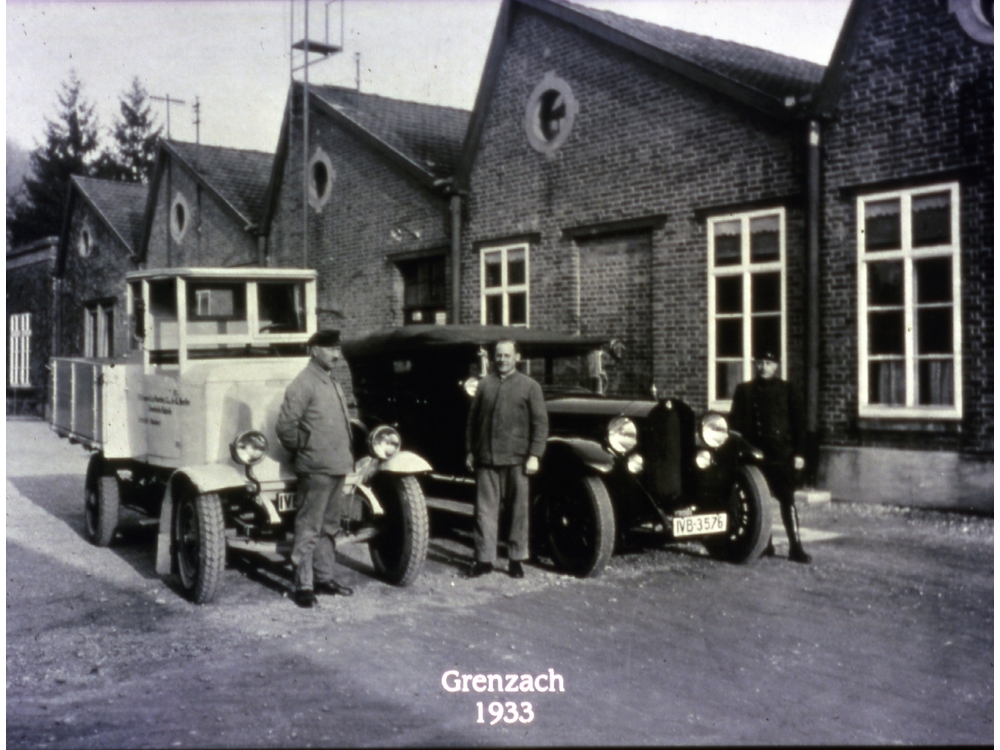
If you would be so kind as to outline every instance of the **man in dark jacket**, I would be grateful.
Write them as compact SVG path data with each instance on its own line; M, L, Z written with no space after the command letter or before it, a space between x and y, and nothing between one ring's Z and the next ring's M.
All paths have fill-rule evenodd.
M495 348L496 373L487 375L479 382L470 412L467 427L468 467L475 470L477 489L474 536L476 561L468 574L473 578L492 571L496 560L500 503L504 503L511 510L511 525L508 546L509 574L517 579L524 576L523 561L528 558L528 476L537 473L548 434L548 418L541 387L532 379L516 370L520 357L514 341L500 341Z
M803 447L804 430L799 410L790 385L777 376L780 360L773 352L764 352L755 359L756 378L750 382L738 384L734 394L730 415L730 426L764 453L765 459L761 468L775 497L780 505L781 515L790 543L789 560L806 564L812 559L802 547L794 502L795 472L804 468ZM770 541L764 554L773 554L773 545Z
M297 479L298 509L296 517L292 561L295 566L295 601L301 607L313 607L316 603L315 591L351 596L353 589L334 580L335 544L334 536L340 527L342 493L346 474L353 470L351 447L351 429L345 397L340 385L332 376L331 367L341 356L339 331L326 330L315 333L308 342L311 359L306 367L287 388L276 426L277 435L282 445L293 457Z

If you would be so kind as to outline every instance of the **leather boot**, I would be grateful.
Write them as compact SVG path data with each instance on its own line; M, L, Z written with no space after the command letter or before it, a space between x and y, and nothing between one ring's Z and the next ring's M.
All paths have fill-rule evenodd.
M782 520L786 530L789 540L789 554L788 558L790 561L807 564L811 561L811 556L803 550L799 532L799 526L796 508L793 504L781 504L781 511Z

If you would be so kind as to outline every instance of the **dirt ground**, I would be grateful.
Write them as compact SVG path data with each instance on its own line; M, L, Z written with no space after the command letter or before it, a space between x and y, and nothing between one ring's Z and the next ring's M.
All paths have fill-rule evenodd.
M227 568L220 593L211 605L191 605L154 573L154 530L129 524L110 549L93 548L84 538L82 489L87 452L55 437L42 422L7 422L6 739L9 747L203 747L641 744L941 744L993 742L993 519L842 503L801 509L812 566L793 565L780 556L741 567L710 560L696 544L649 549L616 556L604 577L578 581L531 566L524 581L497 574L471 582L460 575L472 552L460 536L433 538L427 568L412 587L399 589L375 580L365 548L347 548L343 580L357 589L354 598L324 597L316 610L299 610L288 597L289 571L238 564ZM464 674L562 675L564 692L448 693L441 678L449 669ZM533 720L490 724L492 701L514 702L519 715Z

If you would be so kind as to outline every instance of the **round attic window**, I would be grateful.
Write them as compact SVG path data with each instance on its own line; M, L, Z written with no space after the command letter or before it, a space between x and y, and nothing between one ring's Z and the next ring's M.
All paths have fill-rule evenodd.
M321 148L317 148L309 163L309 203L318 213L328 201L332 193L332 184L335 178L335 173L330 158Z
M175 196L171 206L170 215L170 223L171 235L175 241L180 242L183 238L190 222L190 213L188 204L182 193L178 192Z
M550 71L543 78L535 88L529 98L525 112L524 126L529 143L539 152L548 154L556 150L568 137L579 109L577 101L569 84Z
M78 242L78 253L82 258L86 258L90 256L93 250L91 234L89 228L84 228L80 234Z

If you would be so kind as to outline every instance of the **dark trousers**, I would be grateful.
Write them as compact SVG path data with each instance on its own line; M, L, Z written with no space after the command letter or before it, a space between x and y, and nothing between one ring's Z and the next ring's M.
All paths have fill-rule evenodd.
M314 574L317 581L329 581L333 579L335 556L335 535L340 528L341 510L341 500L345 477L314 473L298 475L297 491L299 506L295 520L295 535L291 558L295 568L295 589L312 589L314 584Z
M477 562L492 563L496 562L500 507L502 502L511 513L511 524L508 545L508 559L522 561L528 559L528 479L522 463L512 466L480 466L476 468L476 480L477 486L474 535L475 553Z

